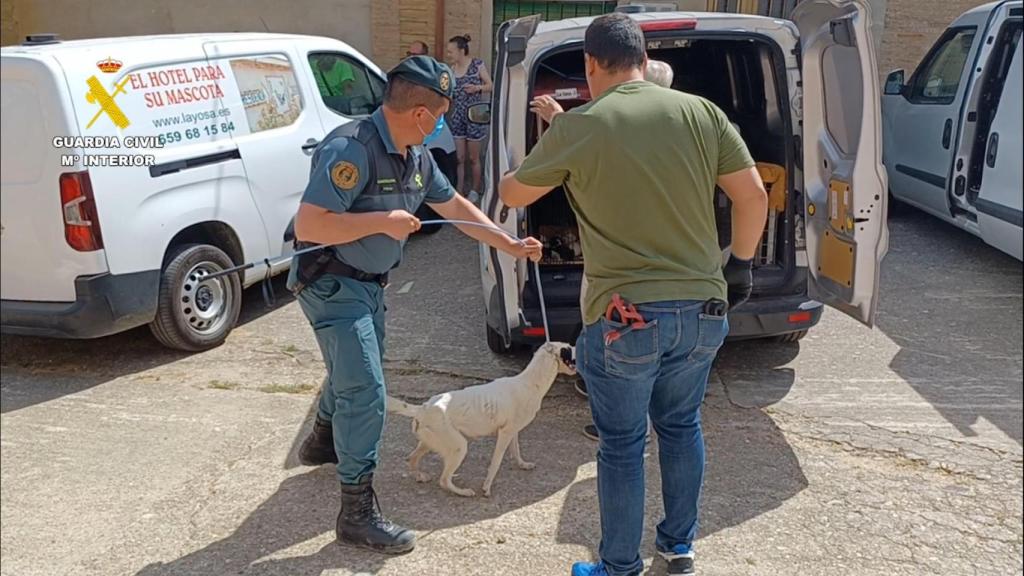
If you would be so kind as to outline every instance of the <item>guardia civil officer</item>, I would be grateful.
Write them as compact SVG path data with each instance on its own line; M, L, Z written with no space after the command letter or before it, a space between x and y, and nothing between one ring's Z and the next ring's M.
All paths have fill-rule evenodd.
M421 144L448 108L453 96L455 81L451 68L427 56L408 57L390 72L382 106L367 119L354 121L332 131L314 152L310 178L296 217L295 234L299 242L334 246L293 261L288 282L313 328L327 367L314 428L300 448L300 461L311 466L335 461L341 486L341 509L335 530L339 543L391 554L410 552L416 542L414 532L385 520L376 504L373 481L387 406L383 366L385 317L384 294L389 272L399 264L406 238L421 227L413 213L425 201L444 218L493 225L488 218L455 190ZM464 234L517 257L540 258L542 243L529 237L522 244L496 231L465 225Z

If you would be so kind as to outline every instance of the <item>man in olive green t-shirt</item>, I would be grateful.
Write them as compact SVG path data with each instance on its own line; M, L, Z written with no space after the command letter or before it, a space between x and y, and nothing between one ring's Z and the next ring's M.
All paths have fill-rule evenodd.
M643 34L636 22L621 13L597 17L586 31L584 46L587 82L595 99L584 106L558 115L517 171L502 178L499 191L505 204L515 207L528 205L562 185L578 218L588 290L583 297L584 328L577 343L578 369L586 382L595 425L599 433L598 488L602 533L599 564L575 564L573 576L634 575L642 570L639 548L642 534L644 499L643 456L647 417L651 418L659 440L665 519L658 527L656 546L669 563L669 574L693 574L693 544L697 529L697 509L705 462L699 412L712 360L728 332L725 298L733 308L748 299L752 284L752 260L765 223L768 199L745 144L719 108L703 98L656 86L643 80L646 59ZM713 206L716 182L733 202L732 256L723 271ZM630 323L623 314L604 315L615 295L636 306L645 323Z

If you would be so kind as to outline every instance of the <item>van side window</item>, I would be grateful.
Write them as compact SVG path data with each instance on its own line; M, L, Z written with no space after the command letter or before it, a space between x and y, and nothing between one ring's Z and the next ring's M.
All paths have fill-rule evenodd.
M292 64L283 54L230 59L230 67L235 78L249 133L253 133L291 126L299 117L303 109L303 103Z
M864 80L861 72L859 50L854 46L831 45L824 49L821 59L824 84L824 107L826 128L836 144L844 153L854 153L859 143L861 133L863 102L862 96Z
M949 29L936 44L914 74L908 96L911 102L923 104L950 104L955 100L959 87L963 71L974 41L976 28Z
M321 98L326 106L337 113L347 116L358 116L371 114L383 102L384 81L358 61L339 53L314 53L309 55L309 61Z

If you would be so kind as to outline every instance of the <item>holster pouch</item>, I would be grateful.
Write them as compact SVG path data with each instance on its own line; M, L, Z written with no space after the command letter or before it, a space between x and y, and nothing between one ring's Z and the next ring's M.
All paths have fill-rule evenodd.
M292 293L297 296L306 286L315 281L325 272L328 265L333 258L331 251L327 250L327 246L321 246L320 250L314 250L297 256L296 282L291 288ZM296 251L310 248L317 245L310 243L295 241L293 245Z
M713 298L705 301L703 310L704 314L713 317L721 317L726 316L729 307L727 302L721 299Z

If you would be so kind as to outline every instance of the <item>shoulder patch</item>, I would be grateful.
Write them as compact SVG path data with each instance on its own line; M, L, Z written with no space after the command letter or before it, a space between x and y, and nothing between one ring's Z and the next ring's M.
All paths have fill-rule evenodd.
M346 161L342 161L335 164L331 169L331 179L335 186L344 190L349 190L355 187L359 182L359 170L353 163Z

